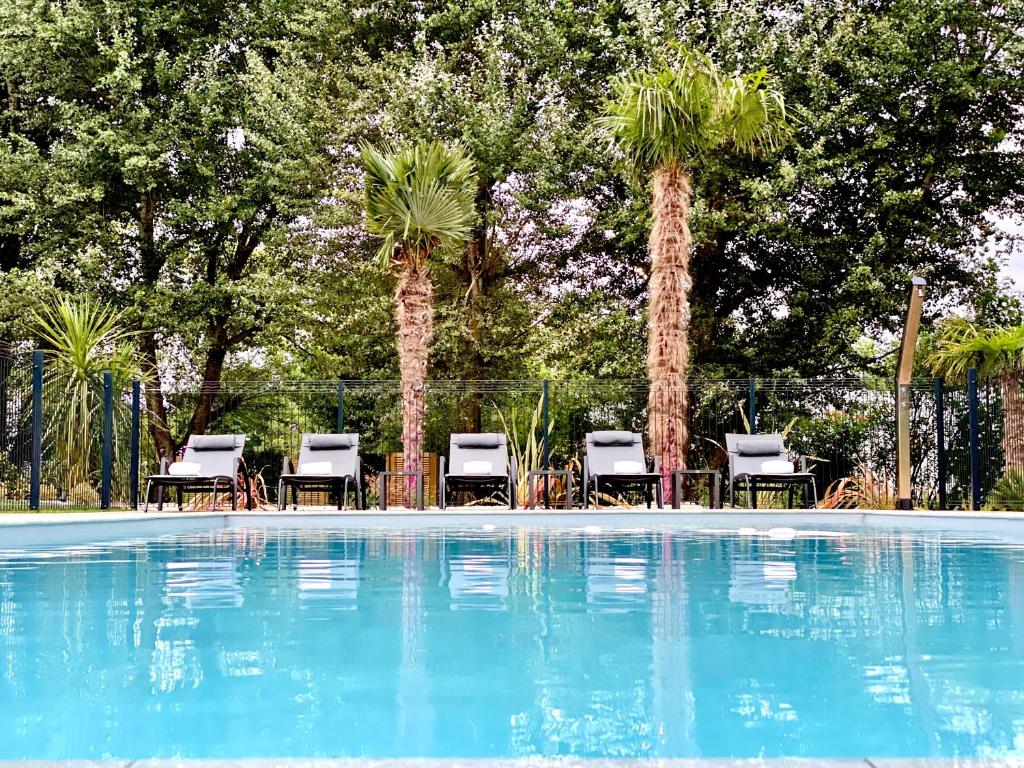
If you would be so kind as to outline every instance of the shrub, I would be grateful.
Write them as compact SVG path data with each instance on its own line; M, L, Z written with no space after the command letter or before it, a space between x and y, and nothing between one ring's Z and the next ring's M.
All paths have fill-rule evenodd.
M76 506L95 507L99 507L100 503L100 495L97 490L87 483L81 482L73 486L68 493L68 500L70 504Z
M1018 469L1009 469L1004 476L997 481L989 495L987 501L986 508L992 510L1001 510L1024 511L1024 470Z

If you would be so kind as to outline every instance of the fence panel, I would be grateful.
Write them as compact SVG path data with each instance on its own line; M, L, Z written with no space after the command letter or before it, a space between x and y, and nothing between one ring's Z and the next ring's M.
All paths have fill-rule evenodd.
M986 506L998 509L1024 510L1024 394L1019 377L1011 375L979 382L978 391L978 411L980 459L979 464L979 479L982 497Z
M891 381L857 379L813 380L770 379L751 381L694 379L668 399L682 403L688 429L686 466L729 471L724 439L727 433L782 432L792 450L808 456L821 493L838 505L891 506L895 456L894 399ZM245 433L247 463L265 478L270 501L276 500L276 484L285 456L296 457L303 432L357 432L371 490L376 472L387 467L402 450L402 385L395 381L310 381L248 380L186 388L166 395L171 434L184 435L198 398L207 397L210 415L206 432ZM40 504L45 508L94 507L99 501L103 410L81 405L102 403L101 379L83 385L48 358L43 384L43 446ZM450 434L457 432L507 432L529 468L539 468L544 462L544 381L430 381L425 384L424 452L447 456ZM580 470L588 431L619 428L642 433L650 451L652 431L675 429L667 408L650 410L650 385L645 380L549 381L548 436L550 466ZM0 508L28 508L31 455L31 350L0 346ZM1010 438L1019 433L1017 401L1001 382L984 383L979 390L982 490L987 501L1002 487L1004 503L1024 505L1024 493L1001 481L1016 449ZM912 385L912 474L914 503L922 508L939 505L939 473L934 381L921 379ZM947 505L967 507L971 488L966 390L948 385L942 395ZM131 387L119 384L114 395L112 507L127 507L131 501ZM139 475L143 478L158 466L142 399ZM706 503L706 490L698 482L690 498Z
M32 400L31 373L31 350L24 349L5 343L0 343L0 444L2 448L0 459L0 504L3 508L13 510L29 510L32 440L31 408Z

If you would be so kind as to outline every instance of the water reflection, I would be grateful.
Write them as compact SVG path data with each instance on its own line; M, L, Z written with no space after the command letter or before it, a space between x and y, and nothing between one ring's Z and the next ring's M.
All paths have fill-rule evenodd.
M213 558L202 561L178 561L166 563L165 595L169 599L183 599L186 607L192 609L239 607L244 603L244 597L239 582L235 561L231 558Z
M356 610L360 579L360 561L356 559L325 560L319 559L301 559L298 565L299 575L298 584L299 594L304 606L328 607L340 610Z
M98 547L0 554L0 758L372 756L503 757L558 755L623 757L830 756L868 753L892 756L1012 755L1024 749L1024 549L1014 544L928 534L797 533L783 540L716 532L555 530L287 531L249 529Z
M729 590L729 598L731 602L752 605L772 606L785 601L792 584L797 578L796 564L790 561L776 560L737 560L732 563Z
M638 603L647 593L646 569L647 559L635 557L593 556L587 559L586 574L588 603L604 606L627 606Z
M507 556L476 554L456 556L448 562L449 574L448 586L451 598L451 610L475 609L480 610L507 610L505 600L509 593L509 573L510 565Z

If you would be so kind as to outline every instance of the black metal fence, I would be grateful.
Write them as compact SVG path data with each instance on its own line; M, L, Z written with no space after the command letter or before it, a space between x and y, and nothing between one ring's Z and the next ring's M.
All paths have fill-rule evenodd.
M139 385L118 387L108 378L83 383L51 363L43 353L9 348L0 351L0 509L52 509L136 506L140 500L140 480L158 467ZM793 451L806 456L826 506L891 508L895 502L895 400L892 382L867 379L691 380L686 387L687 466L728 471L724 440L728 432L780 432ZM649 385L644 381L581 380L575 381L432 381L427 383L424 452L447 456L449 436L457 432L506 432L514 449L529 466L580 469L588 431L619 428L648 434L662 416L648 407ZM303 432L359 432L361 454L370 479L401 451L401 384L394 381L261 381L224 381L165 395L171 434L183 436L198 397L205 392L213 402L208 432L245 433L247 466L263 475L272 502L284 456L295 457ZM1014 456L1007 456L1006 432L1017 428L1005 406L1006 386L977 382L973 377L967 386L947 387L932 379L913 382L911 423L913 500L918 507L939 508L1024 507L1024 482L1014 483ZM689 499L707 504L708 490L694 486ZM763 505L774 501L762 494Z

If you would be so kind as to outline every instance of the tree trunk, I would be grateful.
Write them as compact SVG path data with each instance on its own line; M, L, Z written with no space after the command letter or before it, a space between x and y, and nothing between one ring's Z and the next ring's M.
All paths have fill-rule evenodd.
M466 378L471 382L479 381L481 372L482 326L481 307L483 288L483 262L486 257L485 225L481 225L481 231L469 243L463 256L469 281L466 299L466 320L470 343ZM465 415L464 428L467 432L480 432L482 420L481 396L474 386L470 385L466 406L462 411Z
M167 423L167 414L164 402L158 362L156 334L151 330L143 329L140 335L142 372L148 377L145 386L145 397L148 426L158 459L165 457L173 461L175 457L176 446ZM138 221L142 279L146 287L156 286L163 263L156 249L154 232L156 208L156 197L152 191L147 190L140 194Z
M225 359L228 351L226 341L218 338L207 354L203 372L203 377L199 394L186 434L182 438L185 443L192 434L204 434L210 422L216 398L219 392ZM219 335L224 335L221 328Z
M157 454L157 459L165 457L173 461L175 457L176 446L167 423L167 413L164 402L157 361L157 347L155 334L145 330L140 336L141 360L141 367L147 378L144 390L148 428Z
M432 338L432 288L426 253L410 250L403 251L396 293L397 309L397 342L402 383L403 443L403 456L404 468L409 471L421 469L420 460L423 448L423 426L425 410L425 384L429 346ZM412 505L415 484L412 478L407 478L404 503L408 507Z
M1004 375L999 378L1001 393L1003 421L1002 445L1004 460L1004 472L1008 474L1011 470L1024 471L1024 396L1021 389L1021 373L1015 372Z
M495 260L488 234L488 215L494 208L491 181L481 180L477 187L474 206L480 217L463 255L460 276L466 284L466 324L469 340L465 378L471 382L482 380L487 372L483 353L484 345L484 305L493 280L499 275L499 264ZM463 410L465 414L464 427L467 432L479 432L482 427L482 397L476 386L470 385L467 401Z
M228 296L222 299L220 312L212 317L207 327L207 336L211 340L203 368L201 387L186 433L182 438L183 443L193 434L205 434L214 414L227 354L238 344L254 335L258 329L258 323L229 336L228 325L235 307L232 299ZM244 271L276 211L276 207L271 205L263 219L264 224L258 224L252 219L241 222L234 249L224 266L224 275L231 283L242 280ZM216 286L221 262L221 244L218 239L207 251L206 281L212 286Z
M677 165L667 165L657 170L654 177L653 204L653 224L649 242L652 263L649 287L648 348L648 368L650 383L648 428L653 455L660 460L665 489L669 492L671 471L685 467L687 385L686 379L689 357L687 333L689 317L688 295L691 283L689 269L691 237L687 221L690 207L691 187L687 172Z

